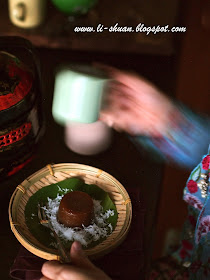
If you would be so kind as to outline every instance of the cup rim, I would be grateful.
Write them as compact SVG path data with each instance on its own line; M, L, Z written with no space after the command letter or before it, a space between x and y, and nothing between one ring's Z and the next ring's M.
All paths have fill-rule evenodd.
M63 71L69 70L68 71L84 75L84 76L88 77L101 78L99 79L109 80L110 78L108 74L104 71L89 64L77 63L72 63L68 64L62 64L57 67L55 71L55 75Z

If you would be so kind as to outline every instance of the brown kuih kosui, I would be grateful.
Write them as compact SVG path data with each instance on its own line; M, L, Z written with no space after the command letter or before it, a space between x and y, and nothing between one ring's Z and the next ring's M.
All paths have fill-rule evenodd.
M59 222L68 227L82 227L82 225L86 226L90 225L91 221L93 217L93 201L91 197L86 193L79 191L73 191L64 195L60 203L59 209L58 212L58 218Z

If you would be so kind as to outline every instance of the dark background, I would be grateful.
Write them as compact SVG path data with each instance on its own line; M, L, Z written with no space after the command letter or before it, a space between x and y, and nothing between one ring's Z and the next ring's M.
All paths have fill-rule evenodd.
M2 1L0 5L0 35L17 35L27 38L36 46L41 63L43 94L43 107L46 123L46 130L38 148L35 160L12 178L1 184L1 231L0 236L2 253L1 257L2 279L7 279L9 269L18 251L19 244L10 229L7 211L10 197L16 186L31 174L49 163L70 162L85 163L102 169L113 175L126 187L140 187L142 192L142 199L146 209L144 238L145 256L147 263L153 258L159 257L164 254L165 239L170 228L180 230L186 211L185 205L182 201L182 191L189 174L189 170L182 170L176 167L155 162L150 156L140 149L137 150L124 134L115 133L111 148L103 154L93 157L85 157L77 155L66 148L63 139L63 128L57 125L51 117L51 108L55 68L62 62L101 62L115 66L122 69L134 70L153 82L167 94L177 98L197 110L208 112L209 105L209 68L210 62L209 49L209 8L206 1L168 1L143 1L121 1L121 6L117 1L114 5L111 1L101 1L86 17L77 19L72 25L67 22L65 16L55 9L49 1L46 21L41 27L31 30L24 30L12 25L8 16L7 1ZM142 34L113 34L104 34L100 36L96 34L75 34L72 30L73 24L84 25L96 24L100 21L110 25L118 21L121 25L135 25L139 21L149 25L168 24L178 26L187 26L187 33L149 36Z

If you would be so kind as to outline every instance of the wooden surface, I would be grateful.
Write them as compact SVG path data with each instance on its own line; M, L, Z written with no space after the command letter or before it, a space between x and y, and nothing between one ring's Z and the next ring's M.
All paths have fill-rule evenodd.
M96 61L113 65L119 68L130 69L135 70L154 82L164 91L172 91L174 82L174 59L167 57L151 57L136 55L129 55L125 57L123 54L106 54L73 52L65 50L60 51L52 49L38 49L42 70L43 96L42 103L46 121L46 131L37 151L36 156L32 162L9 180L1 183L1 194L0 199L1 207L0 218L3 225L0 232L1 260L1 269L2 279L9 279L8 274L9 269L17 253L20 246L10 229L8 217L8 210L9 200L16 186L31 174L50 163L57 163L68 162L85 164L99 168L109 173L119 180L125 188L129 188L136 187L141 189L142 207L146 210L145 215L144 247L145 255L145 264L148 265L150 261L153 248L154 234L154 226L156 221L157 207L160 193L163 165L153 161L148 155L137 149L127 137L126 135L115 132L110 149L100 155L91 157L78 155L67 148L64 142L64 133L63 128L56 124L53 119L51 113L52 100L54 81L54 70L60 63L67 62L78 62L89 63ZM142 238L137 236L137 239Z
M27 37L36 47L48 49L40 49L40 54L43 73L43 103L46 120L46 133L38 148L36 156L33 162L9 180L1 184L1 192L0 201L2 208L0 215L1 220L4 225L0 233L1 251L1 270L2 278L9 279L8 272L20 246L10 229L8 218L8 208L9 200L16 186L27 177L49 163L74 162L88 164L102 169L108 172L118 179L126 187L140 187L142 195L142 205L146 208L145 219L144 246L145 252L145 264L148 265L150 261L154 243L155 226L158 202L160 195L163 166L150 159L148 155L137 149L124 134L115 133L111 148L103 154L93 157L81 156L72 152L65 146L63 138L63 129L54 122L51 115L51 109L53 86L53 76L55 67L62 62L90 62L97 61L113 65L119 68L135 70L153 82L164 91L173 94L175 76L174 69L175 62L173 57L174 49L172 34L160 34L156 36L147 36L143 33L123 34L118 33L84 34L77 34L73 32L73 25L96 25L100 22L110 26L117 22L123 25L135 25L141 21L148 25L163 25L167 24L174 25L177 8L176 1L163 0L158 2L154 0L145 1L133 0L128 2L121 1L117 3L110 0L101 0L99 5L85 17L78 19L72 24L67 22L66 17L58 11L49 3L48 13L45 24L37 29L27 30L21 29L13 25L9 20L6 0L0 2L0 34ZM66 51L57 51L57 47Z
M8 181L0 184L2 189L0 200L2 210L0 215L1 221L4 225L1 229L0 236L0 244L2 249L1 261L1 272L5 280L10 279L8 276L9 269L17 254L20 245L11 231L9 226L7 208L8 210L9 200L14 190L18 184L22 182L25 178L46 165L51 162L59 163L66 162L75 162L90 165L99 168L108 172L118 179L126 188L136 187L141 188L142 198L142 209L146 204L145 223L145 230L142 236L136 236L137 239L141 240L144 233L144 241L143 239L145 254L145 265L148 265L151 258L152 248L152 242L154 235L154 223L156 215L156 211L159 194L159 190L161 178L161 166L152 162L138 152L129 140L124 136L119 134L115 134L111 148L103 154L92 157L81 156L68 150L63 141L63 130L48 119L47 128L46 133L37 151L36 158L20 172ZM141 220L142 214L139 219Z
M178 0L173 0L169 1L165 0L159 1L152 0L146 1L132 0L128 1L124 0L120 1L104 0L100 0L96 6L86 15L75 19L73 22L69 21L67 16L56 10L49 0L48 3L46 19L43 25L37 28L25 30L15 26L10 22L6 0L0 2L0 35L16 35L24 37L28 39L35 45L41 47L59 48L84 51L105 52L139 53L158 54L170 55L174 53L174 45L172 33L159 33L155 35L151 34L147 36L146 33L133 32L131 33L121 33L117 32L111 33L107 30L101 33L96 32L92 33L74 33L74 26L92 26L96 28L99 24L109 27L119 23L119 26L132 26L134 29L139 23L143 23L147 26L164 26L168 24L170 26L176 25L178 9Z

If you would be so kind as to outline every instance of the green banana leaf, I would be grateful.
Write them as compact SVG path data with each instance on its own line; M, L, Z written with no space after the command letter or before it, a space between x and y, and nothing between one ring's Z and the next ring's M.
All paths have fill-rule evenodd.
M84 183L84 181L78 178L70 178L54 184L44 187L38 191L29 199L25 209L25 215L26 223L30 231L37 240L44 245L50 248L55 248L51 245L56 242L54 238L51 234L50 229L47 228L41 225L38 218L38 204L42 203L45 205L47 204L48 198L55 199L59 193L59 195L63 195L70 191L82 191L90 195L94 200L100 200L103 208L103 214L108 210L114 210L114 215L109 217L106 221L107 223L111 223L113 230L115 229L117 221L118 215L117 210L115 205L110 198L108 194L96 185L89 185ZM101 238L97 241L93 241L85 248L91 248L95 246L107 238ZM64 247L69 248L72 242L64 242Z

